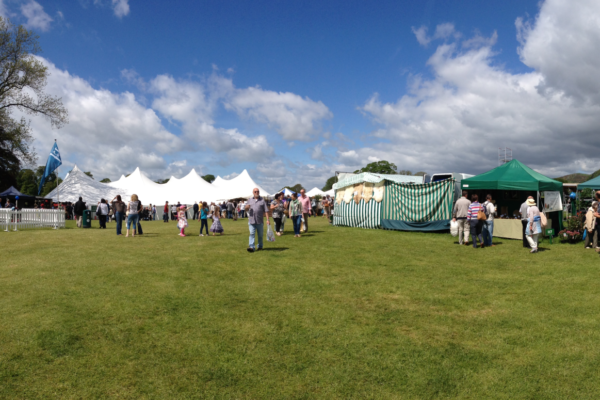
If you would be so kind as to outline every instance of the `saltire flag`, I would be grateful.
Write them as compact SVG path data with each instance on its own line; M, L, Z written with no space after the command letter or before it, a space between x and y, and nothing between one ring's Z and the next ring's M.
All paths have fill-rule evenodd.
M45 181L50 175L53 172L62 164L62 162L58 147L56 142L55 142L47 161L46 167L43 175L40 181L39 189L38 191L38 195L40 194Z

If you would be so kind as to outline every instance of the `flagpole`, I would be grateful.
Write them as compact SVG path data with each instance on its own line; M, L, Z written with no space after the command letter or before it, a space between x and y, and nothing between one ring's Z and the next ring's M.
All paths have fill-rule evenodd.
M59 182L58 168L58 166L56 169L56 182L57 194L58 210L62 209L61 208L60 201ZM56 229L58 229L58 224L57 222ZM57 141L55 138L55 145ZM57 218L58 220L58 215Z

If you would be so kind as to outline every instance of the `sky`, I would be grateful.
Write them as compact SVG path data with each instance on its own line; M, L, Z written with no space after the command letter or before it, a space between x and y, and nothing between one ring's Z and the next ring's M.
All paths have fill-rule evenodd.
M30 117L40 165L44 163L56 138L63 160L62 177L75 165L99 178L115 180L138 167L152 179L181 178L193 168L199 173L232 178L245 169L266 191L300 183L307 188L320 187L337 171L353 171L373 161L387 160L409 171L481 173L498 166L498 148L510 147L514 158L551 177L600 169L600 51L600 8L596 0L531 0L319 1L267 1L51 0L0 0L0 15L37 32L43 52L37 56L48 68L47 93L60 97L69 112L69 124L56 130L42 117Z

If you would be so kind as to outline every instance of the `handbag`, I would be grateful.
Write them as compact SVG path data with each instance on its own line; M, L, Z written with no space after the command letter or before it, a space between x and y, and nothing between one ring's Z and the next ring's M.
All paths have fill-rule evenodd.
M480 209L477 214L477 220L482 221L486 221L487 219L486 213L482 210L484 209Z
M547 225L547 219L544 213L542 212L540 212L540 218L541 226L544 227Z

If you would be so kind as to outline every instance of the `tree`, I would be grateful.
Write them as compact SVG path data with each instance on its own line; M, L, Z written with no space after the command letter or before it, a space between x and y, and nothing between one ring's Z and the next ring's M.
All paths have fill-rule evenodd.
M170 180L168 179L159 179L155 181L156 183L160 184L164 184L168 182Z
M333 184L337 183L337 176L332 176L327 180L325 186L320 190L325 191L332 190Z
M359 173L366 172L384 174L397 174L397 166L394 164L384 160L371 163L359 170L354 171L354 173Z
M0 187L16 183L16 179L23 164L33 164L37 158L35 150L31 145L33 140L29 122L23 118L16 120L12 118L11 113L15 109L27 114L44 117L50 120L52 127L59 128L68 122L68 113L60 98L48 95L44 91L46 84L48 73L47 69L42 62L33 56L41 51L38 41L39 37L33 31L29 31L21 25L15 26L7 19L0 17Z
M207 175L201 176L204 180L210 183L211 183L216 179L214 175L208 174Z
M414 176L423 176L428 175L427 173L423 171L420 171L416 173L415 172Z
M299 183L292 186L285 186L285 188L287 188L294 192L299 193L304 187Z
M86 175L93 179L93 175L89 170L88 172L84 172Z
M397 172L397 174L402 175L406 175L410 176L413 175L411 171L409 170L401 170Z
M105 178L100 181L102 183L109 183L112 181L108 178Z
M38 192L39 181L34 171L30 169L23 169L19 171L17 179L17 187L20 192L26 195L37 196Z

